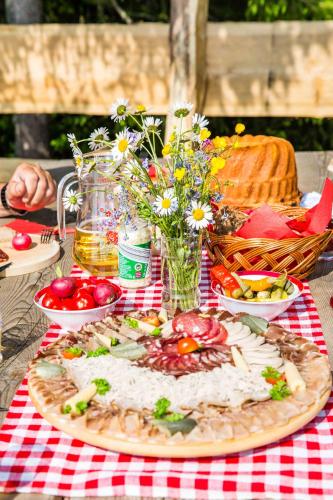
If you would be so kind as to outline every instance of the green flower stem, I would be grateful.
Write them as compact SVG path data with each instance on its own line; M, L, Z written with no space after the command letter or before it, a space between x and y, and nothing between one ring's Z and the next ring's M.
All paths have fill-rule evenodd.
M194 236L189 240L183 236L176 239L164 237L162 244L162 279L167 277L168 283L164 282L164 286L170 297L166 307L173 312L178 308L184 311L194 308L198 306L198 291L200 276L201 254L201 235L198 233L196 242Z

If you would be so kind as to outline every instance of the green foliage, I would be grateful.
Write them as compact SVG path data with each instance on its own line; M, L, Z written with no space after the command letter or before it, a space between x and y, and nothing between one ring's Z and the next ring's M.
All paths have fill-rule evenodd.
M333 18L333 0L327 0L321 1L315 0L248 0L245 14L246 20L257 21L269 21L267 22L278 20L325 20Z
M288 139L298 151L321 150L329 150L333 149L333 119L325 118L293 118L289 117L285 118L281 117L228 117L224 118L214 118L210 120L210 128L212 131L212 135L229 135L234 128L235 124L240 121L246 124L246 132L255 135L260 134L271 135Z
M115 0L43 0L44 22L49 23L125 23L124 16L120 15L117 5L132 22L169 22L170 12L170 0ZM209 0L209 20L214 22L233 21L318 20L333 20L333 0ZM333 119L295 118L243 118L249 133L274 135L287 138L292 142L297 150L318 150L333 149ZM50 155L55 158L67 158L71 155L66 136L66 132L73 132L79 137L87 137L95 127L106 126L111 129L112 134L117 131L117 127L113 128L109 117L95 117L76 115L57 115L50 115ZM0 119L0 156L15 156L14 127L11 115L2 115ZM230 134L236 122L241 120L237 118L215 118L211 120L211 128L214 134ZM0 22L5 23L5 2L0 2Z

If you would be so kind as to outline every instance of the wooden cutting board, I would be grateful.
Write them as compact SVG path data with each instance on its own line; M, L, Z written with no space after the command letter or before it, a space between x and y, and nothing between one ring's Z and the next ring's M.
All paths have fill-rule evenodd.
M32 247L28 250L18 251L12 248L11 241L3 241L0 245L2 250L9 256L9 260L0 264L3 265L9 262L13 264L0 273L0 277L16 276L38 271L53 264L58 260L60 253L60 247L59 243L55 241L45 244L40 244L40 235L31 234L32 242Z

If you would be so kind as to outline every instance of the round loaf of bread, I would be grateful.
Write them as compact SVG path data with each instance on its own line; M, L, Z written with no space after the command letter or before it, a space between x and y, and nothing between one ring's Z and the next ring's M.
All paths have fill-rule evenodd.
M245 135L238 138L234 136L226 139L229 144L238 140L238 147L232 150L231 157L227 160L225 168L219 171L218 177L221 182L230 181L231 185L222 188L224 195L223 204L242 206L256 206L264 203L277 204L298 205L300 198L297 183L297 174L294 149L291 143L284 139L272 136L257 135L259 136Z

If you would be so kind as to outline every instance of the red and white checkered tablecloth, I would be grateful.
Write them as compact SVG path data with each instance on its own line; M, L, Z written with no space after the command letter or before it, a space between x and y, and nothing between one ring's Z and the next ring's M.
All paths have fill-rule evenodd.
M187 459L165 459L145 458L110 452L83 443L53 428L36 412L28 397L27 382L25 378L14 398L0 433L0 492L38 493L79 497L92 496L136 496L193 499L296 499L333 499L333 396L324 410L309 424L293 435L274 444L250 451L217 458ZM315 341L325 353L325 344L317 311L307 283L304 293L285 314L279 318L279 322L289 329ZM117 308L119 313L132 308L159 307L161 287L159 280L159 259L154 258L154 284L146 289L131 291L127 290ZM217 306L216 297L209 291L208 262L204 256L201 287L203 304L208 307ZM43 342L44 346L56 339L61 332L57 326L51 325ZM80 269L74 266L73 275L81 275Z

